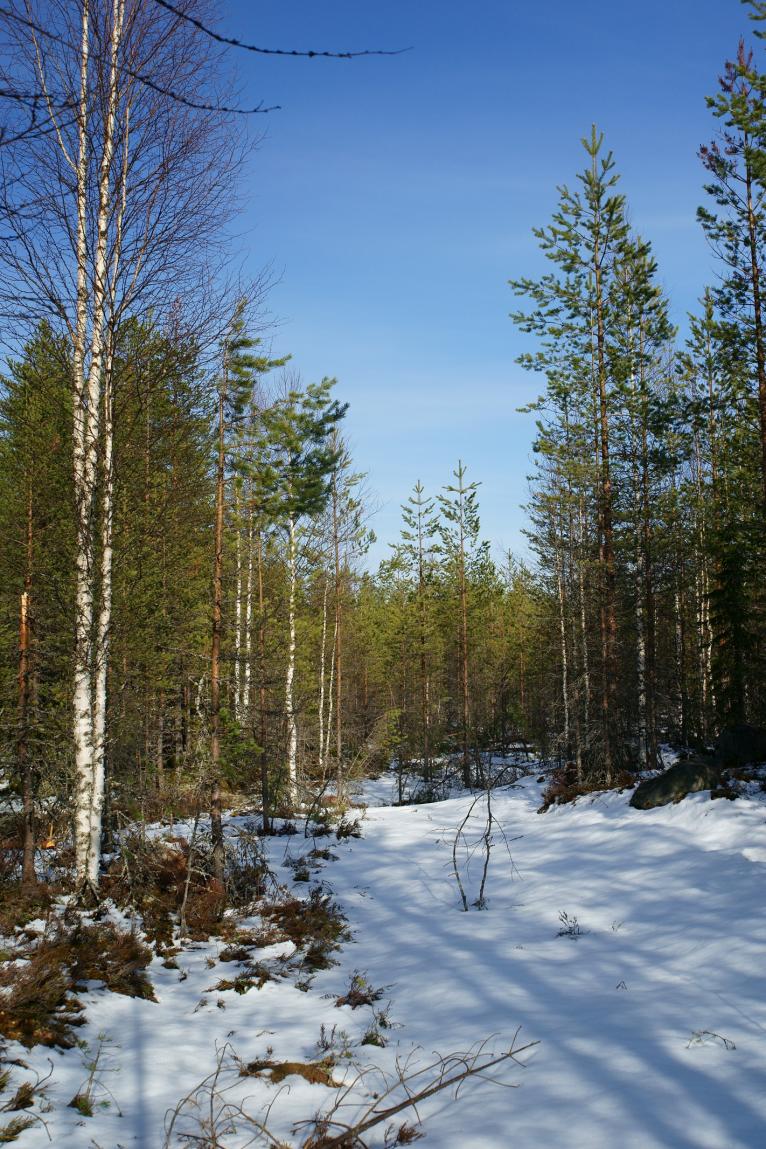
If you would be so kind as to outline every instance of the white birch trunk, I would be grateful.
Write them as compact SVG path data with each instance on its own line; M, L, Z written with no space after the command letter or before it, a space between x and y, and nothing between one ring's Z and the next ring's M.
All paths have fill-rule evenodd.
M109 364L107 383L104 394L103 431L104 442L102 516L101 525L101 595L97 627L96 659L93 714L93 785L91 793L90 822L90 838L87 862L87 881L95 887L98 883L105 790L105 758L108 668L112 601L113 517L113 410L111 390L111 364Z
M87 101L90 29L88 0L83 0L81 48L81 80L78 133L77 183L77 292L73 364L73 465L76 506L75 609L75 639L73 721L76 781L75 804L75 834L77 878L80 883L87 879L87 861L90 839L90 814L93 785L91 754L93 739L91 700L92 696L92 656L93 590L90 574L93 560L90 526L94 484L88 482L89 467L87 462L95 437L91 424L97 413L88 402L85 377L85 348L87 336L87 199L88 121Z
M87 105L90 27L88 0L83 0L79 145L77 169L77 301L74 364L74 475L77 506L76 573L76 633L74 685L74 735L76 778L75 815L76 874L78 882L97 886L101 849L101 821L105 783L103 754L108 640L111 611L111 380L105 378L106 330L108 295L108 250L109 222L113 203L112 172L118 99L118 61L124 13L124 0L113 0L109 44L109 82L99 169L93 278L90 288L91 313L87 381L85 372L88 319L87 235L88 179L87 148L88 144ZM100 442L104 449L103 503L100 528L95 516ZM101 544L101 598L97 610L94 591L97 581L97 544ZM100 422L102 407L110 428L106 440Z

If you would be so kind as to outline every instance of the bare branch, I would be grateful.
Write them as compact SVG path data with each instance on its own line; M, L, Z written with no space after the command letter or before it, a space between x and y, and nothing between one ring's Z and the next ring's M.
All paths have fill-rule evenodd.
M216 32L201 21L185 12L168 0L154 0L157 4L180 19L189 23L216 42L227 46L234 47L256 54L287 57L349 59L370 56L395 56L411 51L410 47L393 50L365 50L351 51L305 50L270 48L250 44L233 37L228 37Z

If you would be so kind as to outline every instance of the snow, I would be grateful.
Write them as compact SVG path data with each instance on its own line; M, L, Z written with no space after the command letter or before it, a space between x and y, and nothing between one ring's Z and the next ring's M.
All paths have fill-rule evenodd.
M766 918L763 913L766 854L766 806L758 795L731 802L696 793L675 806L640 812L628 807L629 793L604 793L538 815L541 788L533 777L492 794L493 811L511 845L495 834L487 885L488 909L463 913L452 869L452 840L473 799L467 795L431 805L369 808L362 839L324 840L339 857L320 872L346 912L354 937L337 956L340 964L316 975L307 993L285 979L242 994L211 988L237 967L215 963L221 941L192 944L177 956L180 971L151 965L158 1003L119 997L95 988L83 996L89 1021L79 1033L95 1049L99 1033L110 1039L102 1081L115 1099L89 1119L66 1107L87 1076L82 1051L10 1050L43 1075L53 1060L45 1122L22 1134L19 1145L161 1149L166 1112L215 1069L217 1053L228 1045L240 1058L309 1059L316 1056L321 1026L352 1054L335 1069L336 1080L351 1082L363 1065L392 1073L397 1057L430 1061L433 1050L447 1055L489 1037L492 1050L537 1041L522 1057L523 1066L503 1066L501 1079L511 1090L477 1078L463 1086L457 1101L445 1091L419 1107L428 1144L441 1149L655 1149L755 1149L766 1142ZM334 1091L292 1076L279 1088L263 1078L238 1078L227 1059L220 1082L255 1115L273 1102L268 1123L277 1136L299 1145L291 1126L331 1103ZM372 1019L372 1007L335 1007L355 970L386 992L376 1008L391 1006L387 1048L359 1044ZM459 851L458 860L469 903L478 894L482 857ZM281 881L291 881L284 851L299 854L307 843L293 837L268 844ZM478 802L468 830L474 845L482 833L485 803ZM253 1135L241 1129L222 1140L227 1149L241 1149ZM351 1091L351 1113L375 1084L372 1076ZM562 934L561 911L580 926L580 936ZM382 1146L384 1127L366 1136L370 1145Z

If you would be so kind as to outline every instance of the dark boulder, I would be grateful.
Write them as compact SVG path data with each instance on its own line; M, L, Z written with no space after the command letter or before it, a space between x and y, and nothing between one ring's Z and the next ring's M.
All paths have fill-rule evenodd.
M766 729L746 724L738 724L723 728L715 744L716 760L724 767L731 768L766 761Z
M660 775L641 782L630 799L630 806L639 809L649 809L679 801L690 793L711 789L717 786L720 780L720 769L709 762L701 759L690 759L676 764Z

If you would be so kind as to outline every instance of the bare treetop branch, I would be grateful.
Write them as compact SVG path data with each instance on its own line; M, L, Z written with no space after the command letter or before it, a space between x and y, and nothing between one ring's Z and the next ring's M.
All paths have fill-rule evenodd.
M267 48L247 43L233 37L228 37L216 32L198 19L188 14L168 0L154 0L158 5L179 18L189 23L218 43L250 52L263 55L311 58L351 59L368 56L395 56L410 51L410 47L392 50L373 50L369 49L354 51L306 50Z
M160 85L141 72L130 69L127 65L122 65L125 73L151 90L193 110L231 115L241 115L245 116L268 113L277 110L281 110L279 105L267 106L262 102L251 108L198 102L185 97L178 92ZM52 42L70 48L62 38L31 19L6 7L0 7L0 17L7 17L27 27L33 32ZM5 90L1 90L0 97L20 98ZM42 99L42 95L25 97L29 99ZM192 20L180 14L185 19Z

